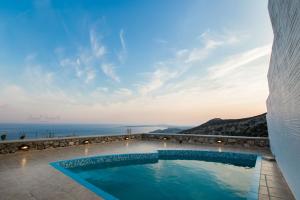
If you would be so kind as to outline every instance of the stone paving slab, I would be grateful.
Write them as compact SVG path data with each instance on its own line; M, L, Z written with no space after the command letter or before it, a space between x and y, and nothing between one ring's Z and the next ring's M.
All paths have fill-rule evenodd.
M275 161L263 160L262 161L261 173L260 182L259 199L262 200L293 200L295 199L286 182L282 174Z

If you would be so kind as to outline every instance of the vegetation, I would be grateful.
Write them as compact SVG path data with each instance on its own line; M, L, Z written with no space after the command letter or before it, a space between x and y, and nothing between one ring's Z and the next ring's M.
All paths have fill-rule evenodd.
M24 133L22 133L19 138L20 140L21 138L21 140L26 138L26 134Z
M199 126L189 129L180 132L180 134L189 134L212 135L218 135L237 136L260 137L268 137L267 122L266 117L266 113L263 113L263 114L251 117L238 119L223 119L217 118L210 120L207 122Z
M166 129L160 129L150 132L151 133L178 133L184 129L178 128L168 128Z
M4 141L5 140L6 140L7 135L5 133L0 136L2 138L0 139Z

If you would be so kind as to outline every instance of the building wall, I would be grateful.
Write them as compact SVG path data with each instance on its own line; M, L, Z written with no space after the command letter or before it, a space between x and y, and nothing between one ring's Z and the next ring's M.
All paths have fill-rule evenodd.
M267 109L268 111L267 118L271 149L277 160L279 166L290 187L295 195L296 199L300 199L300 0L269 0L269 11L274 33L274 39L270 64L268 75L269 87L270 93L267 102Z

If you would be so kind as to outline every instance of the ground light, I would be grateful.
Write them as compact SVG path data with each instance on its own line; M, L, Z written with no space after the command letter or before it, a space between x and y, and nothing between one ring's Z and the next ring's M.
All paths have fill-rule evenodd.
M84 144L89 144L89 141L88 140L84 140L83 143Z
M29 148L29 146L27 145L22 145L18 148L21 150L28 150Z

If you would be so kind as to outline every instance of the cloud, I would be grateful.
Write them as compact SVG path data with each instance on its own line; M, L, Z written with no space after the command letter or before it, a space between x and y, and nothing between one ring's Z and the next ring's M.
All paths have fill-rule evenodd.
M36 59L37 55L36 53L32 53L28 54L25 58L25 62L28 63L32 62Z
M19 86L1 86L2 90L0 91L1 101L1 105L9 104L9 107L0 111L0 120L4 121L10 119L22 121L27 120L29 113L33 116L60 116L61 121L66 122L115 122L138 123L136 122L159 123L186 123L199 124L213 117L230 118L245 117L265 112L265 101L268 93L267 78L266 79L270 53L267 49L268 45L264 45L236 54L230 55L213 65L207 67L208 69L207 73L199 74L195 73L180 79L173 80L179 76L177 69L175 72L163 64L167 64L167 62L161 63L157 63L156 70L149 75L153 78L144 88L146 94L159 90L160 94L144 96L140 93L125 87L114 89L109 89L105 87L98 87L93 91L78 94L73 92L68 94L55 88L49 90L45 90L41 93L33 93ZM238 61L239 65L229 69L230 60ZM220 70L222 73L216 79L214 73L219 74ZM226 73L223 72L225 68Z
M55 54L58 58L60 67L56 68L51 64L44 66L37 63L37 55L30 54L25 58L26 68L22 77L21 84L9 85L9 83L0 82L1 89L0 96L0 121L11 119L20 121L28 119L29 114L33 116L32 121L37 116L60 116L62 122L118 122L135 123L139 122L156 123L199 123L213 117L237 117L246 115L257 114L264 111L264 102L268 92L266 74L270 49L268 44L224 57L224 55L213 57L215 52L222 48L232 48L236 44L243 40L243 36L232 33L228 34L217 34L210 31L205 32L195 39L194 45L176 49L171 57L153 63L153 68L142 75L143 80L132 85L114 84L112 88L107 85L101 85L96 78L100 76L99 72L116 82L120 82L120 78L116 72L116 67L120 62L119 57L115 57L114 63L112 59L114 55L110 54L109 48L104 45L102 35L93 30L88 30L90 43L85 46L79 46L73 53L65 47L56 49ZM126 35L122 28L119 32L120 52L127 52ZM96 84L88 84L92 82Z
M259 77L260 81L266 81L266 73L268 66L268 60L270 56L271 50L271 44L261 46L239 53L228 56L222 61L217 64L210 66L206 66L207 73L201 76L191 76L186 79L177 82L172 85L174 91L184 90L195 91L200 90L199 88L207 90L221 90L225 88L234 88L231 86L243 85L243 86L250 83L243 80L247 80L251 74L255 74L254 78Z
M96 75L95 71L92 69L87 69L86 73L86 77L85 82L88 83L95 79Z
M59 61L60 66L66 69L66 68L70 69L75 72L75 76L80 79L84 81L87 84L94 80L96 77L96 72L94 68L92 66L92 62L83 54L76 58L65 58Z
M119 35L121 46L122 47L119 53L118 54L118 60L122 63L124 63L127 58L127 49L125 40L125 36L124 36L125 34L123 29L121 29Z
M159 44L160 44L164 45L168 43L168 41L164 39L159 38L155 38L154 40L153 38L153 41Z
M119 88L116 92L115 90L115 94L122 96L131 96L132 95L132 91L127 88Z
M144 83L138 85L139 89L138 89L142 95L146 95L151 93L161 88L170 81L178 78L189 70L196 65L202 64L200 63L205 60L212 54L214 50L221 47L235 44L239 39L233 33L224 35L220 34L214 34L209 31L206 31L199 37L196 39L201 39L201 45L200 47L180 49L176 51L172 58L162 61L157 62L154 66L155 70L152 72L148 73L148 82Z
M119 35L122 47L122 49L126 50L126 45L124 37L124 31L125 30L121 29Z
M185 53L180 50L179 53L181 52L181 56L185 56L185 63L189 63L198 62L202 60L207 58L214 49L227 45L232 45L238 43L244 36L245 35L240 35L239 37L234 33L215 34L208 30L201 34L197 39L198 39L202 42L203 46L200 48L194 48L190 50L185 49Z
M102 44L101 43L101 36L97 36L96 32L92 29L90 31L90 42L93 53L97 58L103 58L103 57L106 53L106 47Z
M159 93L153 96L139 97L127 104L138 107L143 109L150 118L155 116L155 112L160 112L160 119L172 119L172 121L180 121L193 122L197 124L214 117L231 118L245 117L258 114L266 111L264 103L268 94L267 73L271 49L266 48L270 45L263 45L237 54L231 55L218 63L208 68L208 72L201 75L197 74L188 76L183 79L177 79L174 81L166 83L163 87L159 83ZM223 66L227 67L230 59L234 59L239 63L238 67L231 68L229 73L224 73L216 79L212 73L219 73ZM214 68L217 72L212 72Z
M96 26L91 27L89 30L89 37L90 45L84 46L79 46L73 55L66 56L66 52L65 48L59 47L54 50L55 53L59 61L59 65L63 67L63 72L70 74L71 71L75 77L82 81L86 84L90 83L98 77L99 67L100 66L103 73L106 76L117 82L120 82L120 79L116 72L114 63L124 63L127 56L127 50L125 38L125 33L122 28L119 33L119 37L121 45L121 49L117 56L113 61L114 55L110 54L107 47L103 44L102 40L104 39L102 34L97 31Z
M129 101L133 98L135 98L133 95L133 91L128 88L123 87L114 89L110 89L103 87L99 87L94 90L91 93L87 94L89 97L89 101L88 101L90 105L96 105L111 106Z
M113 64L107 63L103 63L101 66L101 68L104 74L113 80L117 82L120 82L120 78L116 75L115 70L115 66L114 68Z
M154 71L154 72L150 74L150 80L147 84L143 84L139 86L139 90L140 94L145 95L146 95L158 89L164 85L164 83L171 79L175 77L179 73L176 71L170 71L166 68L159 68Z
M37 81L35 84L31 84L31 88L25 85L18 85L14 84L10 85L1 85L2 90L0 91L0 95L3 102L8 105L6 109L2 112L0 112L0 121L15 122L23 122L28 120L28 115L40 116L38 115L57 116L60 114L65 115L64 111L69 107L73 105L78 99L76 99L74 94L68 95L54 85L51 87L41 87Z
M101 34L97 33L94 29L90 29L89 35L90 37L90 45L91 45L90 49L88 48L81 47L78 52L76 56L64 58L60 60L60 65L63 67L68 67L72 68L75 73L76 77L83 80L87 84L96 79L97 75L97 66L101 65L102 72L108 77L117 82L121 82L119 76L116 74L114 65L109 62L108 56L106 56L107 52L107 48L101 42L102 38ZM121 28L120 35L120 39L122 47L122 50L120 54L122 62L125 58L127 53L125 40L124 37L124 32Z
M197 40L204 41L204 43L213 44L217 42L217 43L222 44L235 44L248 37L248 34L243 32L237 32L226 30L223 31L222 34L219 34L212 31L208 29L204 32L200 34L197 38ZM209 43L211 42L209 41L213 41L213 43Z
M29 54L25 57L24 62L25 67L23 72L21 76L26 83L32 83L29 85L39 88L45 87L46 89L50 87L52 87L55 76L55 72L46 69L45 70L43 65L42 65L37 62L37 55L36 53L33 53Z
M34 90L38 90L37 91L42 89L47 90L50 88L52 88L54 84L55 74L55 73L50 71L44 70L42 66L38 65L27 65L25 68L25 70L23 76L22 76L25 83Z
M214 79L219 78L226 75L239 68L249 63L262 57L270 54L271 50L271 44L270 44L255 48L245 52L234 55L228 58L221 64L216 65L209 68L210 75L209 73L210 79Z

